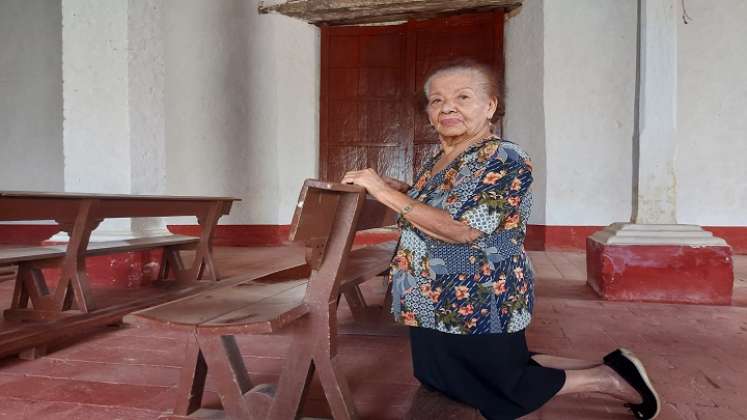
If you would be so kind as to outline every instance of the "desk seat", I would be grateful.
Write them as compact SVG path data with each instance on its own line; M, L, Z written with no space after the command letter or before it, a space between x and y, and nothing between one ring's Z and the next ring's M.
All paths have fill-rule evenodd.
M138 324L163 327L180 330L208 330L212 333L224 335L245 333L252 334L265 334L275 332L309 312L309 308L304 301L309 280L306 278L279 282L275 280L247 279L240 280L224 280L214 288L189 297L138 312L126 317L126 321ZM391 258L396 242L388 242L383 244L357 249L349 253L345 269L340 281L341 285L356 285L379 274L387 266Z
M93 242L89 243L85 255L90 256L103 255L122 252L127 252L169 246L193 244L198 242L198 238L180 235L166 235L162 236L112 241ZM65 256L67 245L63 244L56 245L33 246L25 245L0 245L0 265L11 264L27 261L61 258Z

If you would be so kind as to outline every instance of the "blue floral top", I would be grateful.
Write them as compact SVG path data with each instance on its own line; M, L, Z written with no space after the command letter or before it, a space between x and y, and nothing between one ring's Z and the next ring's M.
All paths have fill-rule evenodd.
M407 193L413 199L447 211L453 218L485 233L472 243L452 244L429 237L403 218L397 220L401 231L400 242L391 265L389 280L392 284L392 312L398 321L407 325L429 328L456 334L478 334L515 332L526 328L530 321L534 298L533 273L523 245L532 199L528 189L532 181L532 168L529 157L515 144L493 136L471 146L441 171L433 175L432 168L443 152L437 153L426 162L416 178L417 182Z

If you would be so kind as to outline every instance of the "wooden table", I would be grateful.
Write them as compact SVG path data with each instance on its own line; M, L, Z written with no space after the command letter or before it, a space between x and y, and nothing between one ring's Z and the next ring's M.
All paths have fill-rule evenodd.
M104 219L118 218L196 216L201 229L200 236L194 247L196 254L191 267L180 271L179 280L196 281L206 274L209 279L217 280L218 276L212 253L212 235L220 217L228 214L236 198L226 197L151 196L139 195L85 194L28 192L0 192L0 221L54 220L70 238L62 254L49 253L49 258L41 258L37 255L33 263L37 267L58 267L61 272L60 280L53 296L46 296L46 283L37 275L26 282L26 293L36 294L35 308L22 308L27 319L49 319L55 313L60 314L71 309L73 302L77 305L78 312L87 313L95 309L85 266L85 255L90 254L89 241L91 233ZM120 241L110 249L114 252L123 252L144 247L144 242ZM106 247L97 246L97 254L106 253ZM181 261L171 261L178 265Z

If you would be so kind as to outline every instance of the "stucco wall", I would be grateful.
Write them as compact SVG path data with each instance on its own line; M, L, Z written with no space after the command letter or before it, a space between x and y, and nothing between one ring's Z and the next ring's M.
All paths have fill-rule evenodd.
M629 221L631 214L633 116L635 87L636 27L636 3L632 1L606 0L553 0L544 2L544 101L547 168L546 225L604 225L618 221Z
M255 1L230 0L217 2L170 0L165 6L167 175L168 192L174 194L216 194L237 196L243 199L221 223L227 224L285 224L290 222L290 214L302 180L316 175L316 151L318 140L318 115L319 43L318 30L310 25L281 16L258 16Z
M145 182L165 175L166 194L231 194L244 199L222 223L288 224L301 180L317 175L319 71L319 31L315 27L279 15L256 15L256 1L152 0L162 7L163 32L133 37L126 24L134 14L118 1L106 5L90 0L56 1L0 1L0 189L163 192ZM530 0L506 23L507 115L504 124L505 136L522 144L535 161L535 210L530 222L554 225L602 225L630 218L635 42L635 3L612 0ZM747 4L741 0L687 0L691 23L678 26L677 166L678 222L708 225L747 225L747 166L741 161L746 154L747 110L747 58L740 54L747 32L738 17L747 15ZM165 168L136 186L138 157L132 157L136 123L131 109L133 60L120 50L136 40L150 44L149 37L163 38L165 88L163 94L165 129ZM63 169L62 82L63 67L67 90L76 90L64 107L72 116L65 127L67 170ZM98 7L95 20L78 21L85 13L87 7ZM71 60L63 66L61 42L64 37ZM120 156L121 168L113 159L96 159L101 156ZM90 49L92 39L112 42L96 42L102 49ZM67 28L61 28L63 11Z
M0 0L0 189L59 191L63 189L62 128L61 7L59 2L54 1Z
M65 119L63 123L65 190L73 192L112 193L131 193L130 139L128 87L128 7L126 2L100 2L96 0L62 0L63 58L63 110Z
M681 20L678 27L678 60L677 143L676 166L678 199L677 204L678 222L708 225L747 226L747 166L745 159L747 152L747 56L744 52L747 41L747 26L743 23L747 13L747 3L743 0L688 0L685 5L692 20L687 26Z
M504 136L521 144L532 156L535 167L535 203L530 223L554 225L604 225L617 221L628 221L631 214L633 114L635 87L636 19L635 2L622 2L614 0L526 0L521 8L512 15L507 23L505 37L507 111Z
M535 224L544 224L546 217L546 201L547 157L545 151L545 121L543 79L544 43L543 5L541 0L528 0L507 22L505 28L505 90L506 112L504 120L504 137L521 145L532 159L534 168L533 175L534 179L532 188L534 196L534 203L529 222Z

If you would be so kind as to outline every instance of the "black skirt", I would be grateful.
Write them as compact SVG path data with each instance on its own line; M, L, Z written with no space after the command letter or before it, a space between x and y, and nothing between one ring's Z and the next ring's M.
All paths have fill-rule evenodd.
M500 334L462 335L450 334L427 328L410 327L410 334L414 375L425 387L439 391L451 398L479 409L482 415L490 420L516 419L539 408L556 394L565 383L565 371L543 367L533 361L527 347L524 331Z

